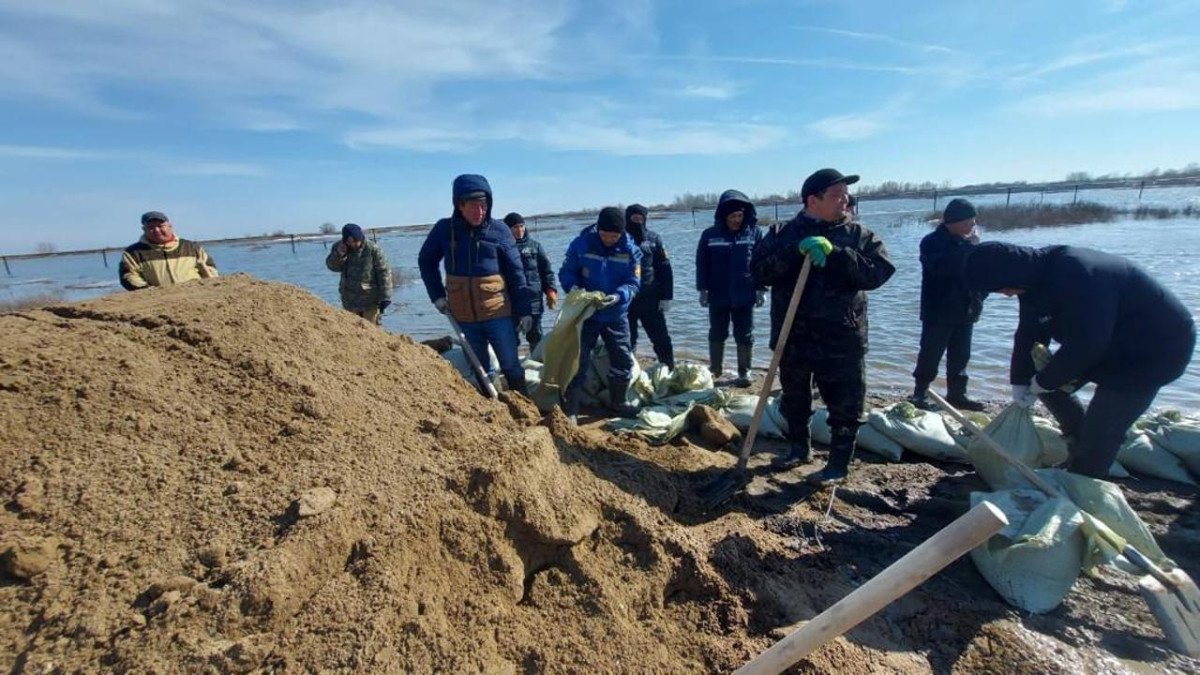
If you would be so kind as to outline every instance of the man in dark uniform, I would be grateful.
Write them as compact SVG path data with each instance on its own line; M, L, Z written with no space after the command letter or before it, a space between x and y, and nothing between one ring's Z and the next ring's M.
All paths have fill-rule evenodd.
M922 267L920 318L922 325L919 354L914 372L914 392L910 400L917 407L928 410L934 407L926 395L929 385L936 378L942 355L946 355L947 402L959 409L981 411L985 408L982 404L967 397L968 376L966 370L970 358L973 326L981 314L984 294L967 290L962 284L961 274L963 257L980 241L975 231L977 211L967 199L955 198L946 205L941 222L935 230L923 238L920 244L920 259Z
M544 311L542 296L546 297L546 305L552 310L557 307L558 297L554 272L542 244L528 235L524 219L520 214L513 212L504 216L504 221L513 235L524 267L524 273L530 296L532 317L531 326L525 334L531 353L542 338L542 318ZM518 331L518 344L520 336Z
M641 251L642 257L641 266L642 270L641 289L630 305L628 315L632 348L636 350L638 335L638 321L642 324L652 344L657 360L674 369L673 345L668 330L665 316L673 299L673 274L667 250L658 234L647 228L648 209L640 204L633 204L626 208L625 217L627 231Z
M791 451L781 464L788 467L806 461L809 456L812 385L814 381L828 409L832 435L829 460L824 469L807 477L808 482L819 485L840 483L847 476L858 428L864 422L865 364L868 342L867 291L879 288L896 271L881 240L872 232L847 216L847 186L860 180L857 175L845 176L833 169L822 169L807 177L801 191L804 209L788 223L773 228L755 249L750 268L758 282L771 287L771 349L775 349L786 311L805 256L812 259L812 268L782 355L779 374L783 391L781 410L788 424Z
M1148 409L1160 388L1181 376L1192 358L1196 337L1193 315L1172 293L1127 259L1083 247L1053 246L1037 249L990 241L974 247L966 256L963 271L967 289L984 292L999 292L1020 298L1020 317L1013 344L1010 373L1014 401L1029 407L1039 398L1058 421L1072 451L1066 468L1073 473L1099 478L1106 477L1130 426ZM1052 339L1060 345L1037 375L1031 351L1037 342L1048 346ZM1072 392L1087 381L1097 385L1087 409Z

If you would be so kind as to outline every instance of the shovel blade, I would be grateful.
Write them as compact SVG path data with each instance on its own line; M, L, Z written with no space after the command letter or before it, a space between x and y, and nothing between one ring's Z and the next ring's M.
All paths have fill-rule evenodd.
M1139 580L1139 589L1161 628L1168 642L1174 650L1192 657L1200 657L1200 591L1190 577L1180 569L1176 568L1165 574L1174 582L1173 588L1168 588L1152 576L1147 575Z
M735 468L726 472L708 484L700 488L698 492L702 505L706 511L711 511L721 506L748 485L751 478L747 470Z

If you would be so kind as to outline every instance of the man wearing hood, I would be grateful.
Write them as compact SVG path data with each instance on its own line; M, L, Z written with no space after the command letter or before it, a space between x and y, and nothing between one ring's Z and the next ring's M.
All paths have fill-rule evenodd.
M629 305L638 294L641 284L641 250L626 233L626 223L617 207L606 207L599 212L596 226L585 229L569 246L559 275L564 291L568 292L577 287L587 291L596 291L606 294L603 305L583 323L581 334L579 370L568 386L565 395L565 413L574 421L578 416L586 376L591 364L591 353L598 339L603 339L610 361L608 378L612 409L620 416L633 416L638 411L625 405L625 398L631 379L634 362L630 337Z
M753 348L754 308L765 304L765 288L757 284L749 271L752 251L762 238L755 207L744 194L736 190L729 190L721 194L714 217L714 225L702 232L696 251L696 280L700 307L709 309L709 346L710 369L714 377L722 376L725 344L732 321L737 353L738 379L733 383L740 387L748 387Z
M847 186L860 180L857 175L845 176L833 169L821 169L808 177L802 187L803 210L792 220L769 231L754 251L750 268L757 282L771 287L771 349L775 349L786 311L805 257L811 258L812 266L780 362L781 408L789 429L790 453L780 464L787 467L807 461L810 450L809 424L814 380L827 407L832 436L827 466L805 480L816 485L836 484L845 479L853 455L858 427L864 422L865 382L865 357L868 345L867 291L881 287L896 271L881 240L871 231L847 216Z
M492 218L493 197L490 185L482 175L463 174L454 179L452 193L455 210L452 216L438 221L431 230L420 250L418 260L421 276L430 299L439 312L450 314L460 325L471 347L481 362L487 363L489 343L495 352L510 390L524 392L525 376L517 351L517 332L528 332L532 325L530 299L520 256L513 235L503 223ZM444 261L445 281L438 265Z
M340 274L339 293L343 308L373 323L380 323L382 313L391 303L392 284L390 268L385 254L375 243L367 241L361 226L351 223L343 227L341 241L332 248L326 259L326 265L329 270Z
M1067 469L1074 473L1099 478L1106 477L1130 426L1148 409L1160 388L1180 377L1190 362L1196 339L1194 321L1190 311L1171 292L1127 259L1083 247L1053 246L1038 249L997 242L979 244L966 256L963 271L965 286L970 290L1019 296L1020 316L1014 339L1010 370L1013 401L1027 407L1040 398L1057 420L1071 450ZM1035 343L1049 346L1051 339L1060 345L1040 371L1036 369L1032 353ZM1088 381L1097 386L1086 410L1073 392Z
M670 368L674 368L673 346L668 330L665 316L673 299L673 273L667 250L660 236L647 227L648 209L640 204L632 204L625 210L625 220L627 231L641 251L642 267L641 289L630 305L628 315L632 348L636 349L638 337L638 321L642 324L652 344L657 360Z
M141 216L142 236L138 242L125 249L119 268L119 279L122 286L131 291L156 286L169 286L198 279L219 276L214 261L198 243L176 237L172 224L164 213L150 210Z
M542 294L546 299L546 304L552 310L557 307L558 297L554 271L542 245L528 234L524 218L518 213L512 212L505 216L504 221L513 235L522 261L525 280L531 294L532 325L525 334L531 352L541 340L542 334L541 330L543 310Z

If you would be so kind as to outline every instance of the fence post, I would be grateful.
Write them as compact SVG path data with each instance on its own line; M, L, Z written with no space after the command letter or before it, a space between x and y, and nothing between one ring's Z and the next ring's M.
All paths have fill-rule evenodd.
M104 265L106 269L109 267L107 259L106 251L103 249L101 249L102 257Z
M8 260L6 256L4 256L3 259L5 269L8 276L12 276L11 269L10 271Z
M937 210L938 196L938 192L936 188L933 191L933 211L936 212Z
M1144 189L1145 184L1144 180L1140 182L1138 201L1140 202L1142 198L1142 194Z
M1008 208L1010 204L1012 191L1011 187L1007 189L1006 200L1006 208Z
M294 234L290 234L290 241L291 249L294 255L296 253L295 240L295 236Z
M693 224L694 228L696 225L696 219L695 214L696 208L692 206L691 213L692 211Z
M775 202L774 203L774 211L775 215L774 217L777 222L779 218L778 207L779 205L777 201Z
M1078 193L1079 189L1079 185L1077 184L1074 188L1073 205L1077 203Z
M372 227L371 232L372 239L374 243L377 243L377 235L376 230Z

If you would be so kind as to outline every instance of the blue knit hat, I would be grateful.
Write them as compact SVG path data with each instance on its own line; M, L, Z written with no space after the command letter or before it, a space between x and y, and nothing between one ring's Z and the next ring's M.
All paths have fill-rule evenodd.
M342 229L342 240L345 241L352 239L360 241L365 241L365 236L361 227L356 224L348 223Z

